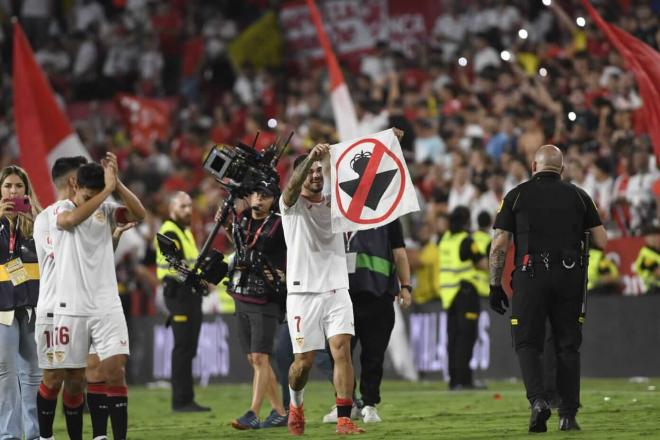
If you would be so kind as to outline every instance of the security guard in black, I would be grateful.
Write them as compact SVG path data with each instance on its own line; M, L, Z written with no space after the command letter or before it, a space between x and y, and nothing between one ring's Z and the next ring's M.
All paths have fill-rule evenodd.
M583 280L586 262L581 259L581 249L585 230L592 231L595 244L605 246L606 236L593 201L583 190L560 179L563 162L561 151L553 146L545 145L537 151L533 167L534 177L510 191L505 197L494 224L495 232L490 257L491 308L502 315L508 302L501 286L501 275L510 238L513 235L515 246L515 269L512 276L513 299L511 320L514 342L532 411L529 428L530 432L542 432L547 429L545 423L550 414L544 390L541 357L543 350L546 318L550 320L557 348L557 382L561 403L559 407L560 430L579 430L575 417L579 406L580 371L579 349L581 342L581 315Z

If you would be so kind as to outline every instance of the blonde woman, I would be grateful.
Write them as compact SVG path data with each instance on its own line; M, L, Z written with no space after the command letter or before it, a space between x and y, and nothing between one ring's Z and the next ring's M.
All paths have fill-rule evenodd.
M33 238L33 220L41 210L26 172L18 166L8 166L0 171L0 376L0 438L25 439L39 439L39 431L36 404L36 397L41 378L41 372L38 366L34 331L35 311L39 290L39 271Z

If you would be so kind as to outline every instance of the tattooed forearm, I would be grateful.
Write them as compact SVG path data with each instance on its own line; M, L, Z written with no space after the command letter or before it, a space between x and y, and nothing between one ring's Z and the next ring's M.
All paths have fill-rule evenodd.
M505 261L506 256L506 252L501 250L496 250L492 249L490 254L489 261L490 285L501 285L502 277Z
M301 192L302 186L314 161L307 157L304 161L297 166L293 172L291 177L282 195L284 203L288 206L293 206L296 202Z
M501 285L503 272L506 258L506 254L509 247L511 236L509 232L500 229L496 229L491 245L491 251L489 257L489 281L491 285Z

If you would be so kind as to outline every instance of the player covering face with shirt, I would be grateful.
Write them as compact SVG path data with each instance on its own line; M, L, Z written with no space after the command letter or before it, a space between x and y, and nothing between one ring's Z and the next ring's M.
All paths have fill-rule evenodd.
M114 154L108 153L102 164L92 163L80 167L77 172L77 183L74 198L58 202L55 206L55 214L52 218L50 229L57 262L55 266L57 299L54 311L54 327L60 331L66 329L67 338L56 338L54 359L57 368L84 368L91 341L101 361L101 369L106 381L107 403L115 439L125 439L127 428L127 391L124 368L129 351L127 327L118 293L113 250L112 229L117 225L118 204L105 201L115 190L126 208L126 214L122 213L122 223L142 220L147 213L139 200L117 177L117 162Z

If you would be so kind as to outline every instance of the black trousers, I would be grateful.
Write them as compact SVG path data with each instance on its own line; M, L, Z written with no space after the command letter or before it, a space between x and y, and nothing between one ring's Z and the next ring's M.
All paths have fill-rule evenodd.
M544 388L546 395L547 401L558 400L557 379L557 355L555 341L549 319L546 324L544 349L543 351L542 358L544 381Z
M557 359L556 366L557 389L561 400L559 411L560 416L574 416L579 408L580 364L579 348L582 340L580 317L582 295L581 291L582 279L582 271L578 268L567 270L560 265L556 265L547 270L542 266L535 267L533 278L527 272L515 271L513 276L512 333L529 401L547 398L544 388L544 377L542 357L546 335L546 318L550 321Z
M383 374L383 366L387 348L394 325L395 315L393 302L391 296L377 297L371 293L365 292L358 293L350 292L353 300L353 307L355 330L355 335L351 340L351 355L359 342L361 347L360 358L360 382L359 387L362 400L365 406L373 406L381 402L380 390Z
M447 313L448 361L448 369L450 380L450 388L465 386L469 387L473 385L472 371L469 366L478 332L478 319L480 308L479 298L474 286L468 283L462 283L460 289Z
M177 408L193 402L194 398L192 363L197 351L198 343L202 320L201 297L190 292L188 288L178 283L171 281L165 283L164 288L165 303L170 314L169 320L172 327L174 339L174 346L172 351L171 370L172 402L172 407Z

